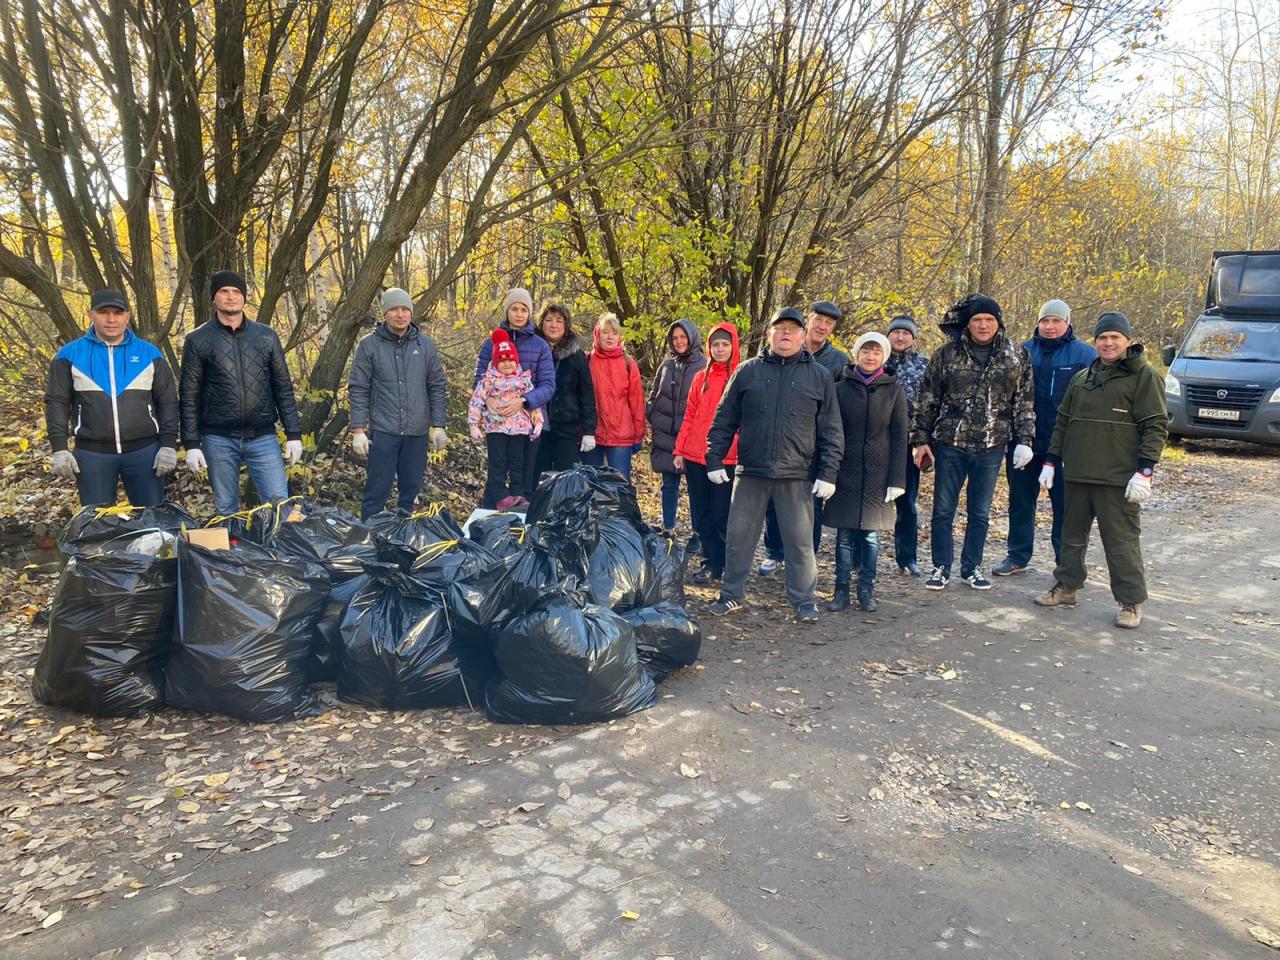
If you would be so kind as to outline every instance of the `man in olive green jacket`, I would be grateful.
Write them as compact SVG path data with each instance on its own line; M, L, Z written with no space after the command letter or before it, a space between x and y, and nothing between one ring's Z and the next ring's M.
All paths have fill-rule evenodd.
M1043 487L1051 486L1055 469L1063 469L1066 485L1061 554L1052 590L1035 602L1043 606L1075 606L1077 591L1086 581L1085 557L1093 521L1096 517L1115 599L1121 605L1115 625L1132 629L1141 623L1141 606L1147 596L1140 544L1140 505L1152 494L1151 477L1167 440L1168 422L1162 379L1144 360L1142 344L1133 343L1130 323L1121 312L1105 312L1098 318L1093 339L1099 358L1074 376L1061 405L1040 481Z

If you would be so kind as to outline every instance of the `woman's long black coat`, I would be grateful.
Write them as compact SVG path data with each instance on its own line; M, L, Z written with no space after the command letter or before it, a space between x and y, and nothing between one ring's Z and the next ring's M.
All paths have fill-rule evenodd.
M909 428L905 393L892 373L886 372L869 386L862 383L849 365L838 381L836 391L843 426L845 443L843 457L836 482L836 492L825 504L822 519L824 527L878 530L893 528L895 519L895 505L884 502L887 487L905 488Z

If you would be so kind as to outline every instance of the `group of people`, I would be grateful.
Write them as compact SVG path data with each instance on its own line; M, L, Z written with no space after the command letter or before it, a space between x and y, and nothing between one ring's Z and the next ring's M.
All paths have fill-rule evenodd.
M1094 348L1075 339L1068 304L1056 299L1042 305L1034 337L1020 345L1007 336L999 303L987 296L968 295L942 321L949 339L929 359L916 349L917 323L906 314L856 338L849 356L830 341L843 313L829 300L773 313L762 352L743 361L736 325L718 322L703 338L695 323L679 319L666 330L667 353L646 396L638 364L625 350L619 318L605 312L594 323L589 351L563 303L546 301L536 313L529 292L515 287L504 297L501 321L479 350L467 414L469 433L488 453L482 508L521 510L543 472L583 462L613 468L630 479L632 459L649 437L651 465L661 476L663 532L674 537L683 477L699 563L692 580L721 586L710 612L721 616L741 608L763 530L766 555L758 574L782 573L798 621L817 621L816 564L824 527L834 530L835 588L826 610L874 609L881 530L893 529L896 567L934 591L946 589L954 573L975 590L991 588L983 563L992 499L1002 464L1010 487L1008 554L991 572L1006 577L1025 571L1033 553L1036 501L1047 490L1053 513L1054 587L1035 602L1048 606L1072 605L1085 578L1084 558L1093 521L1099 524L1122 627L1137 627L1146 593L1139 539L1139 513L1168 432L1163 389L1122 313L1103 313L1094 327ZM245 315L246 282L239 274L222 270L210 280L211 318L186 337L177 385L160 350L131 333L127 299L111 289L92 294L86 334L57 352L45 395L53 473L77 481L82 505L114 503L119 481L132 504L153 505L163 497L163 477L176 468L179 427L189 471L208 474L218 514L238 510L242 464L263 501L287 497L286 465L302 457L300 421L279 337ZM400 509L412 510L423 484L428 452L447 447L445 370L435 342L413 322L414 304L407 291L392 287L381 296L381 322L357 344L349 378L351 449L368 463L361 517L384 510L394 482ZM934 471L930 576L919 566L917 501L922 475ZM953 529L962 490L966 493L966 529L956 570ZM284 454L276 437L277 422L285 429Z

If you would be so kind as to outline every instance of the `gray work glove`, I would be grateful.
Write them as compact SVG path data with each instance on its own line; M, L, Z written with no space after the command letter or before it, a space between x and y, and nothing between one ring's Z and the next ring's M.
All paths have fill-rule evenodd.
M157 477L164 477L175 471L177 464L177 450L172 447L160 447L154 459L153 469Z
M79 471L78 464L72 452L66 449L53 452L51 460L52 473L63 479L74 480Z

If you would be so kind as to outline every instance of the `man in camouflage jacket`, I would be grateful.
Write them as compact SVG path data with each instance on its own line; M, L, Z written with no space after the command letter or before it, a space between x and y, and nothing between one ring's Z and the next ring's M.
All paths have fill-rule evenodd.
M995 483L1009 443L1014 444L1013 465L1022 470L1031 460L1035 429L1033 373L1027 350L1006 337L999 304L988 296L969 296L952 310L965 325L960 336L934 353L928 364L916 402L912 431L913 461L923 470L931 461L937 464L932 520L931 545L934 570L925 587L941 591L949 583L954 555L953 524L961 490L967 482L967 525L960 561L960 576L975 589L989 589L991 584L981 567Z

